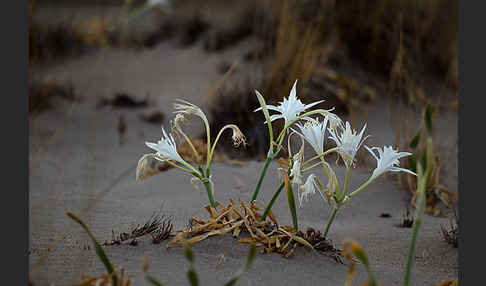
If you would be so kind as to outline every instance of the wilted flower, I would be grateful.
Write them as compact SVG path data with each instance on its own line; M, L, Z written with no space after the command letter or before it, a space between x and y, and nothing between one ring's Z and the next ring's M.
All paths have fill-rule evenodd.
M299 190L302 190L299 195L299 207L302 207L302 204L303 200L308 201L308 196L316 193L316 189L320 189L315 180L316 178L315 174L310 174L307 178L305 183L299 187Z
M335 131L339 128L343 128L344 126L342 120L337 115L330 112L327 112L325 116L328 119L330 128L334 130Z
M301 161L299 160L295 160L292 167L290 175L292 177L292 184L296 184L300 186L302 184L301 165Z
M226 125L229 127L227 128L231 128L233 132L232 137L233 144L236 148L237 147L241 144L246 145L246 139L244 135L238 127L239 126L233 125L235 124ZM224 126L223 129L225 128Z
M195 115L199 117L205 122L207 122L207 118L203 111L197 106L187 101L181 99L177 99L178 103L174 103L174 109L175 109L174 113L178 114Z
M162 126L162 134L163 132L161 139L157 143L145 142L146 145L156 151L156 155L162 158L163 160L159 158L155 157L157 159L162 161L165 160L170 160L178 162L183 164L187 164L178 153L177 150L176 144L172 135L172 134L167 135L164 128Z
M413 155L408 152L398 152L398 150L394 150L391 146L385 146L382 148L376 147L368 148L366 145L365 147L373 156L377 161L377 166L373 172L371 179L375 179L382 174L388 171L396 172L403 171L411 174L416 175L415 173L407 169L397 167L399 164L399 159L406 156ZM372 151L377 150L378 152L378 156Z
M275 111L281 114L275 114L270 116L270 121L273 121L277 119L284 118L286 125L294 120L303 112L307 109L312 107L324 101L322 100L315 102L306 105L301 102L301 100L296 97L296 89L297 79L292 88L288 98L284 98L282 103L281 101L278 106L270 105L266 105L267 109ZM263 109L260 107L254 111L259 111Z
M301 133L300 135L311 145L317 154L320 154L324 152L324 141L325 137L324 137L328 120L326 116L322 122L317 119L309 119L303 126L299 123L296 124L299 129L300 129Z
M363 134L366 127L366 123L359 134L354 130L352 130L349 122L347 122L344 131L343 129L339 136L332 128L327 128L330 133L330 138L337 144L338 151L345 163L348 168L354 161L354 158L358 150L361 146L364 141L368 136L362 139Z

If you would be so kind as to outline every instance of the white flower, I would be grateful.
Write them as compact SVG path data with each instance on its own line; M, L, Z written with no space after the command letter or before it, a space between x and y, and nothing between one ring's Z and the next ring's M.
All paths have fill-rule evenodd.
M339 135L331 128L327 128L330 133L330 138L337 144L338 151L345 163L348 168L354 161L354 158L358 150L361 146L364 141L368 136L362 139L363 134L366 127L366 123L359 134L354 130L351 129L349 122L346 122L345 130L340 130L343 132Z
M315 181L316 176L314 174L310 174L307 178L305 183L303 185L299 186L299 190L302 190L299 195L299 207L302 207L302 202L305 201L303 200L308 201L308 197L309 195L313 195L316 193L316 189L320 190L316 182Z
M309 119L303 126L299 123L296 124L299 128L301 132L301 136L311 145L317 154L320 154L324 152L324 145L325 133L328 120L326 116L322 122L317 119Z
M272 110L281 113L279 114L275 114L270 116L270 121L273 121L277 119L284 118L285 120L285 125L287 125L294 120L303 112L307 109L312 107L324 101L322 100L305 105L296 96L296 89L297 79L292 88L288 98L284 98L282 103L281 101L278 106L270 105L266 106L268 110ZM262 109L261 107L255 110L256 112Z
M415 173L407 169L397 167L399 164L399 159L406 156L413 155L408 152L398 152L398 150L394 150L391 146L385 146L382 148L376 147L368 148L366 145L365 147L373 156L377 161L377 166L373 172L371 178L373 179L388 171L396 172L403 171L411 174L416 175ZM378 153L378 156L372 151L377 149Z
M145 142L147 146L155 150L157 155L165 160L170 160L179 162L183 164L187 164L178 153L177 150L176 144L172 135L172 134L167 135L167 134L162 126L162 134L163 132L161 139L157 143ZM164 161L160 159L156 157L156 159Z
M292 167L290 175L292 178L293 176L291 184L296 184L300 186L302 184L301 165L301 161L299 160L295 160Z

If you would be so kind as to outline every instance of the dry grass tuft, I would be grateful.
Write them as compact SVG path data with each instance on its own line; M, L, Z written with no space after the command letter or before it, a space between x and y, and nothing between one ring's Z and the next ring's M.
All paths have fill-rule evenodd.
M130 245L137 245L136 239L143 236L150 235L154 244L157 244L169 237L173 229L172 217L160 213L155 213L149 218L147 222L142 225L138 225L132 229L128 232L123 232L115 236L115 233L112 229L112 240L109 242L106 241L102 244L105 246L118 245L127 240L131 240Z

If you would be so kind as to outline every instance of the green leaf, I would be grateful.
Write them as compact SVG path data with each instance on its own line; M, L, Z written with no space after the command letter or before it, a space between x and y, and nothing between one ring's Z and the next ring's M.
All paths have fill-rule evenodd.
M421 130L420 129L411 141L409 145L411 149L415 150L418 145L420 138L421 134Z
M428 104L425 111L425 117L426 127L429 134L431 134L432 130L432 110L430 104Z
M412 154L409 158L408 156L409 168L412 172L416 172L416 166L417 162L416 158L414 154Z
M295 231L298 231L298 222L296 210L294 195L292 188L291 179L286 174L286 180L285 184L286 190L287 199L292 218L293 226Z
M421 165L424 170L427 170L428 166L427 165L427 147L429 146L425 145L421 158Z
M192 264L194 261L193 251L192 250L189 244L187 243L185 244L184 245L184 254L187 260Z
M370 286L374 286L377 285L376 280L375 282L374 276L371 269L367 255L361 247L356 247L352 248L352 251L355 256L365 267L368 273L369 278L369 282L368 280Z
M264 97L256 90L255 91L256 95L261 107L265 117L267 124L269 132L270 140L270 145L272 145L273 141L273 132L272 125L270 120L270 116L268 111Z
M146 279L151 285L158 286L163 286L163 282L162 284L160 281L153 277L149 275L146 275Z
M434 152L434 147L433 142L431 137L428 137L426 142L427 146L426 158L427 158L426 178L426 184L425 189L427 190L430 183L430 179L432 174L433 169L435 168L435 164L434 157L435 157Z
M91 239L94 245L96 254L100 259L104 265L107 271L112 277L113 285L116 286L118 285L118 283L116 275L115 275L113 267L110 261L106 255L102 247L97 241L86 225L81 219L71 212L67 210L66 215L81 225L82 228L86 231L88 235Z
M189 281L191 285L192 286L198 286L198 278L197 274L194 269L193 270L191 266L191 268L187 274Z
M236 284L236 283L242 276L251 266L256 255L256 247L253 243L250 248L246 263L244 267L238 271L238 272L231 280L227 282L224 286L232 286Z

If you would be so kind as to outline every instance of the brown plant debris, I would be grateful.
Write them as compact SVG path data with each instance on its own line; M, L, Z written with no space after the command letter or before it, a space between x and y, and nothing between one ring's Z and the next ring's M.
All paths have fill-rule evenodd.
M155 111L147 114L143 113L142 113L138 115L139 119L148 123L157 124L161 124L163 121L165 117L164 113L163 113L159 111Z
M96 277L89 275L83 274L81 277L81 282L75 285L76 286L98 286L102 285L105 286L113 286L113 282L112 277L109 273L105 273L98 277ZM115 276L117 281L117 285L122 286L130 286L131 284L131 280L127 277L125 277L125 271L123 267L121 267L118 273L115 269L114 274Z
M441 281L441 282L436 285L438 286L458 286L459 284L458 280L456 279L449 279L451 280L447 280Z
M147 107L148 105L148 101L147 99L139 100L135 99L134 96L131 95L127 93L121 92L116 92L113 98L106 98L102 97L98 102L97 104L97 108L101 108L107 105L109 105L113 107L114 108L136 108Z
M296 231L290 226L280 226L276 220L274 215L271 210L268 215L269 220L261 221L260 208L253 204L248 203L238 200L239 206L230 198L230 204L224 207L218 201L216 205L219 210L206 206L205 207L211 217L204 221L194 217L192 218L193 226L188 230L178 232L166 246L169 247L176 245L182 246L186 243L193 244L201 241L211 236L230 233L242 243L254 244L258 247L262 247L259 253L269 253L274 252L279 253L286 258L290 257L298 246L304 246L324 253L329 252L333 253L337 258L340 254L340 251L335 249L330 242L321 237L320 232L316 232L312 229L304 233L301 231ZM238 238L244 234L244 237Z
M318 68L311 79L311 82L315 87L322 88L334 95L338 100L337 105L343 104L345 105L350 104L354 106L358 106L364 102L373 102L376 98L376 90L372 87L361 83L332 69L326 68Z
M455 248L459 247L458 246L458 237L459 233L458 229L457 224L451 222L450 227L450 229L445 228L447 227L441 226L441 231L444 238L446 242L450 244Z
M171 232L173 228L172 217L160 213L153 213L149 220L142 225L138 225L128 232L123 232L116 235L112 229L112 239L110 242L106 241L102 244L105 246L118 245L127 240L131 240L130 245L137 245L136 238L138 238L147 235L151 235L153 244L157 244L169 237Z
M71 101L76 101L80 99L75 96L73 84L67 84L63 85L59 84L57 80L54 78L50 80L45 82L35 82L30 84L29 91L29 113L33 113L38 112L49 109L52 105L51 99L55 97L60 98Z
M396 226L403 228L411 228L413 225L414 220L410 213L410 212L407 206L407 209L405 215L403 215L403 219L401 224L399 224Z

